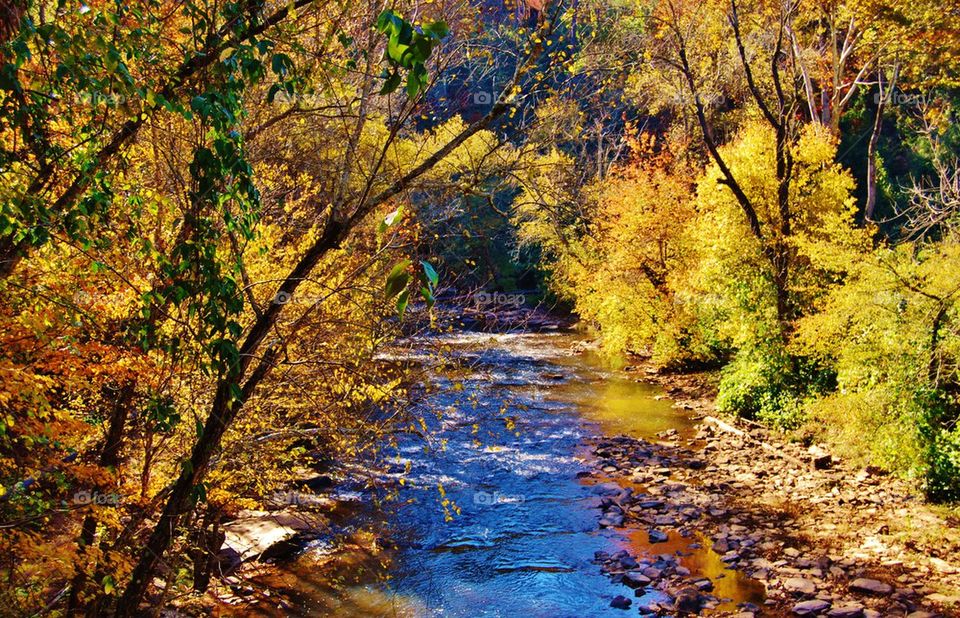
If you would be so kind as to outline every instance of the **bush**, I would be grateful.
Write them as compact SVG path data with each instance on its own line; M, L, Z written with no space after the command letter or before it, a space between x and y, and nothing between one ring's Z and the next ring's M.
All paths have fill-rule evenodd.
M958 424L960 413L956 399L942 390L929 388L918 389L915 399L920 414L917 425L924 456L924 481L923 486L928 499L937 502L960 501L960 428Z
M794 429L800 426L806 418L804 401L834 389L836 384L836 376L834 372L806 358L790 356L777 350L764 353L755 350L742 352L723 370L717 400L718 410L733 413L783 429Z

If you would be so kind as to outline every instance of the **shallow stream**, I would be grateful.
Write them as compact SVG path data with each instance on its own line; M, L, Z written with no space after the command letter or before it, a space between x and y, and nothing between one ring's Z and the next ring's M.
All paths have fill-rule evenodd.
M574 617L635 615L609 606L615 595L633 596L633 591L608 579L592 561L595 552L628 549L632 555L677 553L686 568L715 580L715 595L732 600L722 608L731 610L737 601L762 601L762 586L728 569L701 538L684 538L672 532L667 542L650 545L644 530L598 528L599 487L584 474L590 469L590 452L582 445L590 436L624 434L653 440L663 430L676 429L681 438L691 434L692 420L673 406L659 388L636 380L633 374L612 369L591 353L574 355L569 351L577 338L563 334L456 334L443 338L460 369L435 372L433 386L421 405L432 447L425 449L422 437L401 438L391 471L405 478L400 504L385 523L397 548L391 556L382 581L359 582L332 596L320 581L311 586L310 552L282 568L297 584L297 615L388 616L531 616Z

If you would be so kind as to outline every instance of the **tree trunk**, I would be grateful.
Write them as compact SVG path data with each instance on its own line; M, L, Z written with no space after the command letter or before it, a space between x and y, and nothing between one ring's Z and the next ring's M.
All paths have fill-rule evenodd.
M134 393L134 387L132 382L128 382L120 390L112 412L108 430L98 463L100 467L107 468L116 467L119 463L119 457L122 444L124 431ZM85 614L81 596L87 583L87 576L82 570L78 570L71 583L71 588L67 606L67 615L76 616ZM97 519L92 511L94 507L90 507L91 511L84 519L78 544L80 553L86 553L88 547L93 543L97 525Z
M198 528L194 536L191 556L194 565L193 574L193 590L202 594L208 589L210 580L219 550L226 536L220 529L221 513L217 510L208 510L204 517L202 526Z
M884 89L884 73L881 68L878 72L878 96L876 113L868 145L866 183L867 195L864 210L864 217L867 222L874 222L877 199L877 153L880 135L882 131L883 114L894 90L898 74L898 68L895 68L890 81Z

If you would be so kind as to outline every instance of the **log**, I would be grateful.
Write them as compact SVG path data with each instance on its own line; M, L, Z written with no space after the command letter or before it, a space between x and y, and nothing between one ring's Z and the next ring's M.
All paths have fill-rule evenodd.
M766 442L754 438L744 431L720 419L713 416L708 415L704 417L703 422L713 425L722 430L759 445L761 448L797 465L804 468L808 467L808 463L784 452L779 448Z

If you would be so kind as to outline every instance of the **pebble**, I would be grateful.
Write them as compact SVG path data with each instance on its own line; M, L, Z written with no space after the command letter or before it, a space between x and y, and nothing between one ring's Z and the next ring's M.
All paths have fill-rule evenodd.
M680 612L694 614L698 614L703 604L703 599L701 593L695 588L689 587L681 590L677 593L675 600L675 609Z

